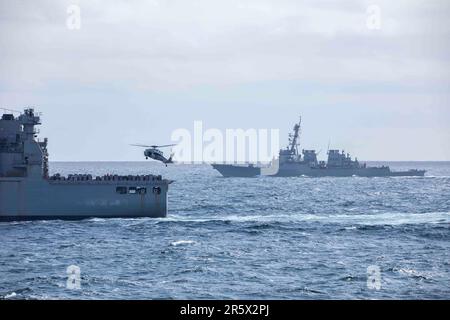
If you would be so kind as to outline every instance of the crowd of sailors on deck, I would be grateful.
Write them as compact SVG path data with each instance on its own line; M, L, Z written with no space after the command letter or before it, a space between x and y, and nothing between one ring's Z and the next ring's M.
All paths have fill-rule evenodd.
M49 177L49 180L56 181L162 181L162 175L129 175L125 176L108 174L106 175L93 177L91 174L71 174L66 177L59 174L56 174Z

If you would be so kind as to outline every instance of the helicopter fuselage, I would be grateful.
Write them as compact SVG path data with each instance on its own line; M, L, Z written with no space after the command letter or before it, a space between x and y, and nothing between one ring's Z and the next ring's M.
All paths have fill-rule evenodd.
M175 144L156 146L158 145L150 145L136 144L132 144L132 146L138 147L142 147L146 148L144 152L144 156L148 159L150 158L154 160L162 162L167 165L167 164L171 164L173 163L172 156L171 156L167 159L164 155L164 153L158 148L165 148L175 146Z
M168 163L172 163L172 161L171 159L167 159L161 151L156 149L146 149L144 152L144 154L147 159L150 158L154 160L162 162L166 164Z

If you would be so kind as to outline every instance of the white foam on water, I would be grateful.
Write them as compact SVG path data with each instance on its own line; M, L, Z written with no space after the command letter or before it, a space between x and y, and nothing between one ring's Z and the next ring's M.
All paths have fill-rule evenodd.
M227 215L223 217L204 217L194 218L179 216L173 216L167 221L196 222L210 222L214 221L231 222L300 222L305 221L309 222L338 223L357 225L393 225L416 224L427 224L450 223L450 212L407 213L383 212L384 213L364 214L292 214L270 215L246 215L242 216L236 215Z
M175 246L190 245L198 243L196 241L188 240L181 240L173 242L169 245L177 247Z
M412 269L404 268L402 268L398 270L399 273L405 276L412 277L428 279L434 278L431 272L420 272L416 270Z
M17 297L17 294L15 292L11 292L13 293L4 296L4 299L11 299Z
M86 221L93 222L104 222L109 221L107 220L109 219L103 218L89 218L91 219L87 219ZM110 219L108 220L110 221L114 219Z

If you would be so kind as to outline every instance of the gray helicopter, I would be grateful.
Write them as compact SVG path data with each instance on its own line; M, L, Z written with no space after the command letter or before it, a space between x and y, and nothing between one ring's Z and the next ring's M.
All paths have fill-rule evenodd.
M164 154L159 148L164 148L169 147L176 146L176 144L158 146L158 145L151 145L132 144L132 146L148 148L144 151L144 155L148 161L149 157L150 158L154 160L159 161L163 163L167 166L169 164L173 164L173 154L168 158L165 157Z

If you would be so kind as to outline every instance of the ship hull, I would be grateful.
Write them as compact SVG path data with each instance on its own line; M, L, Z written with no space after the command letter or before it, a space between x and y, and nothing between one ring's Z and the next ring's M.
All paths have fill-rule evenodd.
M340 169L317 169L295 170L280 170L274 177L296 177L303 176L316 178L319 177L364 177L368 178L383 177L422 177L425 175L425 171L404 171L394 172L380 168L352 169L338 168Z
M134 182L130 181L123 182L109 181L82 181L78 182L68 181L31 180L24 178L1 178L0 183L0 221L43 220L77 220L91 218L139 218L143 217L162 218L167 216L167 198L168 184L164 181L142 183L138 181ZM146 192L129 194L128 189L145 188ZM117 191L117 187L127 187L127 193L121 195Z
M418 170L402 171L395 172L391 171L388 167L356 168L315 168L303 167L299 166L298 168L281 168L275 176L280 177L293 177L297 176L316 177L351 177L355 176L360 177L378 177L421 176L425 176L425 171Z
M233 165L219 164L215 164L213 165L212 165L214 169L220 172L222 176L227 177L256 177L260 175L261 175L261 168L257 167L247 166L239 166Z
M356 168L313 168L307 165L297 164L282 164L275 174L264 175L266 176L281 177L299 177L303 176L308 177L351 177L355 176L362 177L403 177L414 176L418 177L426 175L424 170L395 171L391 171L389 167L378 167ZM213 168L220 172L225 177L255 177L261 175L261 168L245 166L221 165L213 165Z

